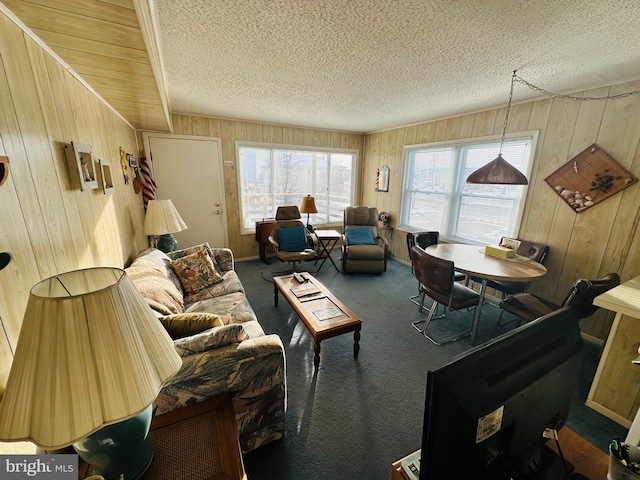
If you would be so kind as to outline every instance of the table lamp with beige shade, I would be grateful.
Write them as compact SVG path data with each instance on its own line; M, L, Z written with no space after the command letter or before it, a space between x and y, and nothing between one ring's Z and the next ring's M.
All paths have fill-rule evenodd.
M313 232L313 226L309 222L309 218L310 214L315 213L319 213L315 204L315 199L310 195L305 196L307 197L303 197L302 204L300 210L301 213L307 213L307 222L306 227L309 232Z
M177 241L172 234L185 230L187 226L170 199L157 199L148 201L143 230L145 234L154 237L154 246L166 253L177 249Z
M79 455L107 480L137 479L151 463L153 449L147 437L152 415L151 405L164 383L178 371L182 364L171 339L124 271L118 268L97 267L63 273L41 281L32 288L28 301L14 359L0 407L0 441L30 441L46 451L56 450L72 445Z

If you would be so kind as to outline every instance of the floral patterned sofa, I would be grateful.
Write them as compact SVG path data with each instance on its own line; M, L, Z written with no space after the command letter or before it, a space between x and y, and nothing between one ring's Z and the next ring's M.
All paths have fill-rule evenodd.
M235 271L232 250L225 248L210 248L208 243L166 254L156 249L144 250L125 271L174 340L174 344L183 361L182 368L163 387L154 404L154 415L162 414L225 393L231 393L238 426L241 448L245 453L284 435L286 400L285 356L281 339L276 335L265 335L245 295L244 289Z

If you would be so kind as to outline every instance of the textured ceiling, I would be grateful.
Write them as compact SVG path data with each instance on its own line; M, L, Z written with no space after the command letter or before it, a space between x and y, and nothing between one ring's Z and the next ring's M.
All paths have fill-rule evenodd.
M640 78L640 4L635 0L467 0L151 0L157 10L160 42L171 112L175 112L358 132L369 132L504 105L508 99L512 70L535 85L563 93ZM540 96L519 83L515 87L514 102Z

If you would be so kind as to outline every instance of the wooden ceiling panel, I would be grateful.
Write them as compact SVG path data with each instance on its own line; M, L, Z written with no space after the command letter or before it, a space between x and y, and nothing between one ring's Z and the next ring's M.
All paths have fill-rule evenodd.
M171 131L171 124L164 90L158 88L158 84L134 6L133 0L2 0L3 4L17 16L33 33L65 62L107 102L138 130Z
M112 2L93 0L58 0L54 2L50 0L26 0L19 3L29 3L74 14L98 19L117 24L126 25L136 28L138 27L138 21L132 0L123 0L120 2ZM7 4L12 2L3 2Z

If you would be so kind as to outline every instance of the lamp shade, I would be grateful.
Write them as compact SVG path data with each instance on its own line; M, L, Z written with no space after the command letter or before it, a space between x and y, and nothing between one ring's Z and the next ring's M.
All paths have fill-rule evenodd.
M0 441L31 441L45 449L57 449L71 444L105 426L133 417L147 408L157 396L163 383L177 372L182 361L176 352L171 339L124 271L118 268L100 267L69 272L51 277L35 285L31 290L12 366L0 408Z
M516 168L510 164L503 158L500 153L495 159L472 173L466 180L467 183L478 184L503 184L528 185L527 177Z
M315 204L315 199L309 195L305 197L304 197L302 201L302 206L301 204L300 212L304 214L304 213L309 214L318 212L317 208Z
M166 199L160 200L150 200L148 203L144 223L144 233L147 235L160 235L174 233L187 229L187 226L176 209L171 200Z

